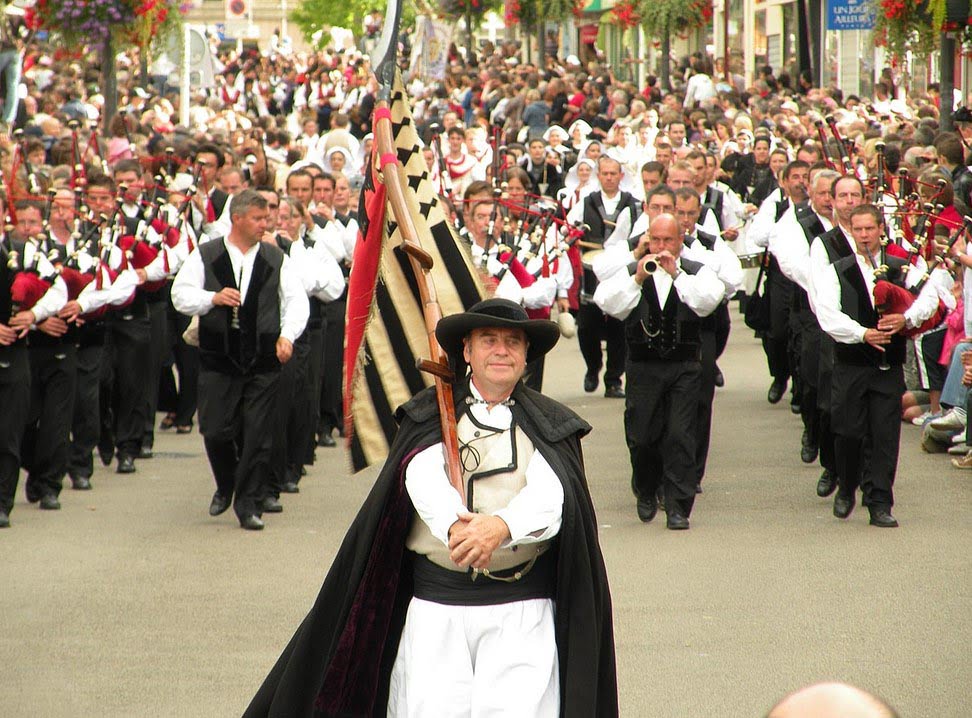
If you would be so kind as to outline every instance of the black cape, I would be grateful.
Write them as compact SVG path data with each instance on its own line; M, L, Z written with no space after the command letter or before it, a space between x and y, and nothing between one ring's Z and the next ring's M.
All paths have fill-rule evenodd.
M411 556L404 546L413 510L404 485L404 468L415 453L441 440L435 389L424 390L397 410L400 427L385 464L373 488L348 531L314 605L290 641L244 714L244 718L317 716L340 717L385 716L391 672L412 591ZM583 718L618 716L618 707L611 603L606 573L598 541L596 520L584 471L580 440L592 427L566 407L520 384L514 391L511 410L517 422L564 483L563 521L558 537L555 630L559 656L561 716ZM457 417L465 407L469 383L455 386Z

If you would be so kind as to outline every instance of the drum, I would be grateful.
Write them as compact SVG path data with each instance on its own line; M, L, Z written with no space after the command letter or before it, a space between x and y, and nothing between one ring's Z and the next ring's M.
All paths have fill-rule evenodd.
M593 300L593 296L598 284L598 281L593 269L593 262L604 250L602 248L588 250L582 253L581 257L582 269L580 293L579 298L582 303L591 303Z

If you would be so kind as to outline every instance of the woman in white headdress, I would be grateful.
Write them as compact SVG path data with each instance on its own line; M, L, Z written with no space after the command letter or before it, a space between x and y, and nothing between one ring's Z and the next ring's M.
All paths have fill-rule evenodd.
M568 133L561 127L557 125L552 125L543 133L543 140L548 143L549 148L559 153L562 157L572 150L566 143L569 138Z
M597 165L595 161L589 158L581 158L568 172L565 178L565 185L558 193L558 197L565 210L569 212L571 208L581 201L589 194L601 188L597 179Z
M373 143L373 133L368 133L362 139L357 150L354 164L356 175L365 176L367 172L367 164L369 160Z
M592 127L585 120L577 119L569 127L567 131L572 145L579 154L582 147L586 142L592 131Z
M345 148L340 146L336 146L329 149L325 155L324 160L324 167L325 171L331 174L339 173L348 176L349 178L358 174L358 170L351 152Z

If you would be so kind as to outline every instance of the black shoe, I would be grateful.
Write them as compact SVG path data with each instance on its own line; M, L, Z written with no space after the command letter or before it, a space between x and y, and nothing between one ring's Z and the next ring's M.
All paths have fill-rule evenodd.
M856 495L845 496L838 492L835 497L833 512L835 517L842 519L848 518L856 504Z
M790 408L792 414L796 415L800 415L802 412L801 404L797 403L791 403Z
M325 447L336 447L336 442L330 432L330 431L320 434L318 441L318 446Z
M611 398L622 399L626 397L624 390L618 385L609 385L611 386L606 386L604 396L607 398Z
M599 382L598 372L591 373L590 371L585 374L583 386L586 393L592 393L597 389Z
M671 510L667 512L666 527L671 530L686 530L690 528L689 520L678 510Z
M116 469L116 473L121 474L126 474L135 473L136 469L133 457L126 455L120 455L118 459L118 464Z
M72 488L75 490L91 490L92 486L88 477L81 476L77 477L71 476Z
M0 509L0 528L9 528L11 524L10 525L10 520L8 514Z
M890 512L889 510L881 508L872 508L870 512L870 525L871 525L883 528L892 528L900 526L897 521Z
M696 495L704 493L702 488L701 483L697 483L695 487L695 491Z
M193 428L193 424L191 423L186 425L180 425L176 427L176 433L182 435L191 433Z
M149 459L153 458L153 451L151 447L146 446L142 446L136 458L141 459Z
M817 495L820 497L828 497L834 492L838 484L837 478L832 475L830 471L825 469L820 476L816 489Z
M101 461L104 466L109 466L114 456L114 448L109 446L104 446L98 445L97 450L98 454Z
M231 503L230 497L226 497L217 492L213 495L209 511L210 516L217 516L225 512L230 507Z
M638 517L642 522L647 523L651 522L657 513L658 503L655 497L644 497L637 500L637 513Z
M813 443L810 439L808 431L805 429L803 433L801 441L802 445L801 450L801 459L803 463L809 464L814 462L817 458L819 450L817 445Z
M725 379L723 374L717 366L714 378L714 383L715 387L721 388L725 386Z
M39 505L42 510L58 510L62 507L59 502L58 497L53 494L45 494L40 500Z
M299 471L299 475L302 477L307 475L308 473L306 466L302 465L301 466Z
M767 399L770 404L777 404L782 399L787 387L787 381L774 380L768 390Z
M299 493L300 489L297 483L292 481L285 482L281 488L282 493L294 494Z
M281 513L283 510L283 506L276 497L268 496L262 501L262 510L267 513Z
M241 528L252 531L259 531L264 529L264 522L258 517L254 515L249 515L240 519Z

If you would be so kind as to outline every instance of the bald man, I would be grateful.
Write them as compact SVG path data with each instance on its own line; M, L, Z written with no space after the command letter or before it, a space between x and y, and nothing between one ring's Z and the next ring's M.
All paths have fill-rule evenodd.
M789 694L773 707L766 718L898 718L898 713L884 701L858 688L842 683L819 683L798 690Z

